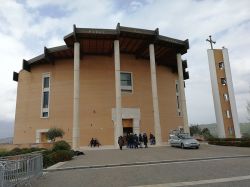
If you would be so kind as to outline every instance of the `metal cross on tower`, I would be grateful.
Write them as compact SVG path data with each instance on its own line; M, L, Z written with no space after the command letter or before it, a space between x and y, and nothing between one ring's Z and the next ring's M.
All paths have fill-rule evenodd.
M210 43L211 47L212 50L213 48L213 44L217 43L216 42L212 40L212 36L210 35L209 34L209 39L206 39L206 41Z

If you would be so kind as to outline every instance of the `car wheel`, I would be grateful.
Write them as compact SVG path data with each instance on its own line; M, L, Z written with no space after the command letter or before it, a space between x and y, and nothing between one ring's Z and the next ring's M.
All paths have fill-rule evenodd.
M195 148L198 149L199 149L199 145L198 147Z
M183 143L182 145L181 143L181 148L184 149L185 148Z

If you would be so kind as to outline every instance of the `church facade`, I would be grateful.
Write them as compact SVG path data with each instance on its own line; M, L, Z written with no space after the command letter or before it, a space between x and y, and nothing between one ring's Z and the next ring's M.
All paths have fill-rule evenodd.
M44 48L44 53L29 60L23 60L23 69L18 73L14 72L13 79L18 82L14 134L14 143L39 143L46 142L46 133L50 127L61 128L65 133L63 139L72 144L74 149L88 145L91 138L97 138L101 145L117 145L118 136L132 132L137 134L141 133L154 134L158 145L168 141L169 132L180 127L189 132L186 107L184 81L190 77L186 70L187 62L181 59L181 55L185 54L189 47L188 40L183 41L160 35L158 29L152 30L124 27L118 24L116 29L100 29L78 28L74 25L73 32L64 37L65 45L52 48Z

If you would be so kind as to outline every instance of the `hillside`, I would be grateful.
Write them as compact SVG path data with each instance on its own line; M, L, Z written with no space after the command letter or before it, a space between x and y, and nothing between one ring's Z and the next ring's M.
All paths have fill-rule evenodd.
M215 136L217 136L217 130L216 123L211 123L213 124L205 124L197 125L202 129L207 128L209 129L211 134ZM240 123L240 129L242 134L246 133L249 134L250 134L250 123Z

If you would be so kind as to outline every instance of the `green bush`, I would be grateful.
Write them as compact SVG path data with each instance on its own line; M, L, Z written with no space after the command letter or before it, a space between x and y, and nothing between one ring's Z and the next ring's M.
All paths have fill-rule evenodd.
M23 149L17 148L15 148L10 151L1 151L0 153L0 157L11 156L23 154L32 153L32 152L44 150L43 148L21 148Z
M7 156L8 152L3 150L1 150L0 153L0 157L4 157Z
M54 152L50 155L52 157L53 161L57 162L61 162L71 160L73 156L73 155L72 151L68 150L58 150Z
M63 162L66 161L71 160L74 155L74 153L70 150L59 150L55 151L46 151L43 156L43 167L46 168L59 162Z
M15 155L22 154L22 149L15 147L17 148L15 148L10 151L10 155Z
M52 149L53 151L62 150L70 150L71 148L71 147L66 141L62 140L62 141L55 142Z
M74 155L74 152L69 149L71 148L70 146L67 142L62 140L62 141L55 142L52 149L51 150L47 150L43 151L43 167L46 168L59 162L61 162L71 160Z
M209 139L208 143L211 144L216 145L229 146L246 147L250 147L250 139L248 138L211 138L213 139Z
M55 164L56 163L53 159L51 155L53 154L51 153L49 154L43 154L43 167L46 168L50 166Z

